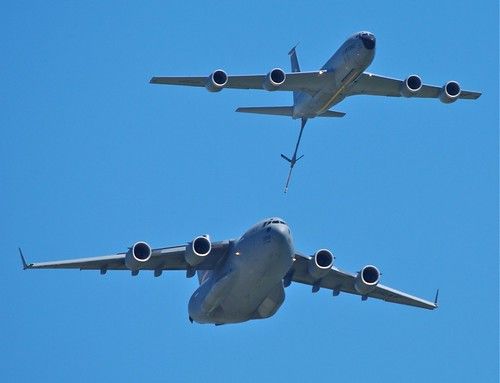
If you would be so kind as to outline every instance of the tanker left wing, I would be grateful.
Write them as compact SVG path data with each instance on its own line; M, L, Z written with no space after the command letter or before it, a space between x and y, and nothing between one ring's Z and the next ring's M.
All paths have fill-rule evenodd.
M373 298L395 303L428 309L432 310L438 307L437 302L437 292L434 302L429 301L394 289L383 285L379 284L380 273L376 267L370 265L363 267L363 269L357 273L352 273L343 271L333 266L333 255L327 250L319 250L320 256L307 257L300 254L295 254L295 260L291 269L285 278L285 286L292 282L296 282L313 286L313 292L317 292L321 288L332 290L335 296L342 292L351 294L360 295L364 301L369 298Z
M201 236L184 245L152 249L146 242L137 242L126 252L94 257L35 263L28 263L19 248L23 269L63 269L100 270L103 275L108 270L130 270L135 275L141 270L154 270L157 277L164 270L186 270L193 274L197 270L212 270L225 256L232 241L223 241L211 243L208 237Z
M480 97L481 93L472 91L462 90L459 84L455 81L449 81L442 86L428 85L423 83L419 76L415 75L411 75L404 79L397 79L383 76L366 72L360 75L348 88L345 93L345 97L355 95L369 95L395 97L437 98L446 103L450 103L460 99L476 99Z

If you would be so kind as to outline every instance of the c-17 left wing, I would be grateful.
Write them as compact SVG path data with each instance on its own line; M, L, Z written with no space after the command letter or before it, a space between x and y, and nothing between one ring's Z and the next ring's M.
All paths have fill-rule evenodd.
M178 85L186 86L205 87L210 91L218 91L224 88L243 89L250 89L288 91L303 91L311 93L315 93L323 87L328 73L324 71L294 72L287 73L276 67L267 74L249 75L228 75L222 70L216 70L208 76L185 76L153 77L149 80L151 84Z
M408 294L383 285L378 284L379 274L378 270L373 266L365 266L359 273L355 274L343 271L335 267L331 267L323 276L314 278L311 274L310 269L310 264L314 261L313 257L307 257L300 254L296 254L294 263L291 269L285 278L284 285L288 285L291 281L305 284L313 286L313 292L318 291L320 287L332 290L334 295L344 292L351 294L360 295L364 299L373 298L395 303L424 308L432 310L437 308L437 293L434 302L429 301ZM368 273L363 276L367 279L373 278L368 284L363 286L361 282L362 273Z
M114 254L95 257L64 260L35 263L28 263L19 248L24 269L65 269L98 270L103 274L108 270L128 270L135 272L142 270L154 270L157 276L164 270L189 270L193 276L195 270L211 270L225 257L232 241L209 242L201 240L197 245L195 241L202 237L197 237L194 241L184 245L152 249L144 242L138 242L131 247L128 252Z
M423 84L419 76L415 75L410 75L404 80L387 77L371 73L365 72L360 75L347 89L344 93L345 96L360 95L370 95L396 97L438 98L445 103L449 103L459 99L476 99L480 97L482 93L471 91L462 90L459 84L455 81L450 81L442 86L427 85Z

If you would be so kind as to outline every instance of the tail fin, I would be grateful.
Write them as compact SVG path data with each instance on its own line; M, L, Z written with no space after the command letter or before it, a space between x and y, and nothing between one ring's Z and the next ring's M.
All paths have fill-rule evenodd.
M236 112L261 114L287 116L292 117L294 108L291 106L278 106L274 107L240 107L236 109Z
M300 68L296 51L297 44L290 50L288 54L289 54L291 62L291 66L292 72L300 72ZM298 98L300 92L294 90L293 95L293 99L294 105L296 105Z
M288 55L289 54L291 61L291 66L292 72L300 72L300 69L296 52L296 48L298 44L297 44L289 51Z

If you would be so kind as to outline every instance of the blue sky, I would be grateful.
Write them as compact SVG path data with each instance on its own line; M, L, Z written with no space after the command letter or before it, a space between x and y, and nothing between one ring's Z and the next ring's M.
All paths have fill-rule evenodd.
M87 381L91 379L120 381L302 381L307 380L408 382L498 380L498 1L383 2L286 2L255 1L251 2L140 2L126 7L120 2L65 3L19 2L0 5L1 90L0 193L0 227L2 307L0 311L0 370L5 381ZM342 294L334 299L327 290L312 295L308 286L291 285L282 309L272 319L222 327L191 325L187 319L187 300L196 287L196 279L186 280L182 273L168 272L158 279L146 272L133 279L128 273L110 272L104 278L96 272L64 271L21 271L16 247L21 245L31 262L107 254L123 250L139 239L157 246L181 244L199 234L210 233L214 240L236 237L257 220L272 215L283 216L291 226L297 249L310 254L323 246L335 251L337 266L354 272L369 262L381 268L384 284L430 299L440 287L440 309L430 312ZM288 51L296 42L302 70L318 69L348 36L359 30L370 30L377 35L377 53L369 71L399 78L417 72L425 82L440 84L454 78L466 89L483 91L481 99L445 105L435 100L352 97L335 108L348 114L342 119L314 119L307 125L300 152L306 155L295 169L289 194L282 194L288 166L278 154L292 154L299 126L291 119L233 113L237 106L286 105L292 101L290 93L225 90L215 95L200 89L148 85L151 75L206 75L220 67L230 74L263 73L277 66L289 69Z

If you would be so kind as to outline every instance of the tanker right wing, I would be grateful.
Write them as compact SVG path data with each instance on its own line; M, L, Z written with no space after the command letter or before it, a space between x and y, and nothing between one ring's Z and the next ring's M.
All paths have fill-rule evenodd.
M313 94L322 89L329 77L325 71L291 72L287 73L276 67L267 74L245 75L228 75L222 70L216 70L208 76L173 76L153 77L149 80L151 84L175 85L188 86L203 87L212 92L217 92L224 88L241 89L250 89L274 91L304 91Z

